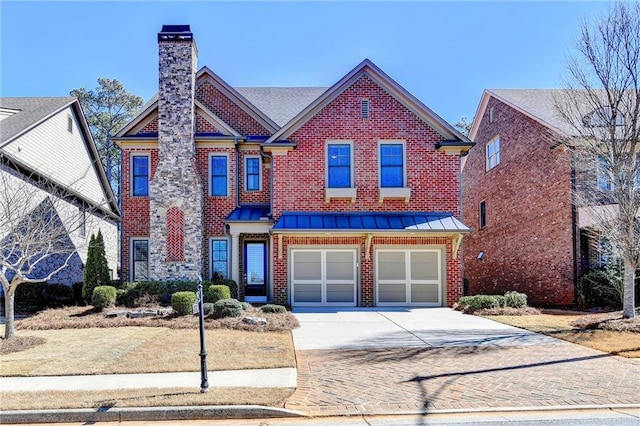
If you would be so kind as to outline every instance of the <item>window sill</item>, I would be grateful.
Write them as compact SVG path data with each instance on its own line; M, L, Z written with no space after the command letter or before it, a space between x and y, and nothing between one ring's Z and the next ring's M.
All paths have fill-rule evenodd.
M350 199L353 204L356 200L357 190L356 188L325 188L325 202L329 203L331 199Z
M401 188L379 188L379 203L381 203L386 199L403 199L405 203L409 202L411 195L411 188L407 187L403 187Z

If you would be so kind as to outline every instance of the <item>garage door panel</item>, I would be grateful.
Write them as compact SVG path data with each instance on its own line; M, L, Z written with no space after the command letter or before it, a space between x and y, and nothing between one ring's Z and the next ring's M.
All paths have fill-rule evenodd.
M411 284L411 303L439 303L439 285L435 284Z
M439 271L438 252L410 252L411 262L411 276L412 280L439 280Z
M294 299L294 303L320 303L322 300L322 287L321 283L313 284L297 283L295 284Z
M378 280L406 279L405 256L405 252L380 252L378 255Z
M406 303L406 286L403 282L398 284L378 284L378 298L379 302L386 303Z
M351 303L355 302L354 297L354 286L352 283L340 284L329 284L328 282L327 286L327 302L332 303L337 303L342 302L347 303Z
M306 252L302 251L300 252L295 252L294 255L293 280L321 280L322 271L321 252Z
M326 276L327 280L347 280L351 281L354 280L354 252L346 252L326 252L327 274Z

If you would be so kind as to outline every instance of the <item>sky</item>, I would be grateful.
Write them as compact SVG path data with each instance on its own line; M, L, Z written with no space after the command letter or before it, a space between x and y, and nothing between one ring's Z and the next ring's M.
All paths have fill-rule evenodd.
M472 120L484 88L559 88L566 74L566 57L572 54L582 24L591 22L607 11L611 3L604 2L508 1L411 1L407 2L385 1L252 1L199 1L189 2L167 1L22 1L0 0L0 95L5 97L30 96L67 96L73 88L95 88L100 77L120 80L128 91L148 100L157 92L158 71L157 34L164 24L190 24L198 49L198 68L206 66L234 87L291 86L331 86L367 57L398 83L446 120L453 124L463 117Z

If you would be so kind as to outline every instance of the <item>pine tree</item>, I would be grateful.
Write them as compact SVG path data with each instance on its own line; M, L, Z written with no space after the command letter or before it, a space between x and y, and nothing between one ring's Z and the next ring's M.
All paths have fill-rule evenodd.
M90 239L89 247L87 255L87 259L85 267L82 292L82 296L86 303L90 305L93 291L96 286L109 285L110 281L110 277L108 263L106 259L104 241L101 231L99 229L97 236L92 235Z

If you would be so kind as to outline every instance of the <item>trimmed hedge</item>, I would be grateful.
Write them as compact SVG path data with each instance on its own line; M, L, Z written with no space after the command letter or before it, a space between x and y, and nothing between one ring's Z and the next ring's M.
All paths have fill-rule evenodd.
M518 308L522 308L527 306L527 295L523 293L515 292L517 291L509 291L504 294L505 299L505 303L507 307Z
M482 309L490 309L510 307L513 308L522 308L527 306L527 298L526 294L513 291L507 291L504 296L500 295L484 295L464 296L459 299L458 305L462 307L465 310L475 311Z
M181 291L173 294L171 298L171 305L174 311L179 315L187 315L193 313L193 305L196 301L196 293L188 291Z
M128 282L122 285L122 292L119 292L117 303L124 306L131 307L141 306L147 304L158 304L167 305L171 304L172 295L177 292L189 291L195 293L197 290L197 282L191 281L141 281L137 282Z
M268 304L261 307L261 311L265 313L283 313L287 312L285 307L281 305Z
M213 314L214 318L218 319L228 317L238 317L243 314L243 310L242 305L238 300L232 299L221 299L213 304Z
M203 303L203 315L206 316L211 315L213 312L213 303Z
M206 293L207 298L206 300L211 303L214 303L222 299L231 299L231 292L229 286L215 284L208 287L207 294Z
M91 304L98 310L102 310L111 306L115 305L117 291L115 287L109 286L98 286L94 287L91 299Z

